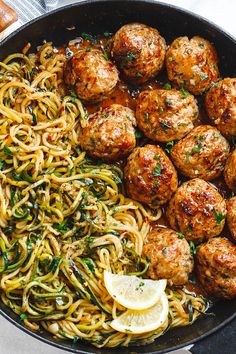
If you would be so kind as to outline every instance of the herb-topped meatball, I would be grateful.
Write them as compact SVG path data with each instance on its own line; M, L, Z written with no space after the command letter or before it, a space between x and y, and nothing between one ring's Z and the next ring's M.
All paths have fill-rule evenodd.
M236 78L226 78L216 84L210 89L206 95L206 108L209 116L212 121L222 133L226 136L230 138L236 137Z
M167 51L166 56L166 66L169 79L179 86L185 86L186 89L196 95L200 95L211 86L212 82L217 81L219 74L217 62L218 62L215 50L212 44L208 41L200 37L195 36L191 39L185 36L186 37L180 37L174 40Z
M150 259L150 266L148 272L149 277L153 279L168 279L172 285L182 285L187 283L189 274L193 269L193 260L188 242L186 240L181 233L179 233L167 228L159 228L150 232L145 240L146 242L143 248L143 254Z
M113 104L89 116L86 127L81 129L79 137L79 141L82 148L89 153L92 157L101 158L108 162L118 160L128 155L132 151L136 144L135 131L134 127L136 123L133 110L118 104Z
M225 168L224 171L224 175L225 181L228 187L232 190L236 192L236 149L234 149L234 150L229 157L226 162Z
M124 26L119 29L114 36L114 40L111 54L119 66L120 69L125 76L127 80L138 83L145 82L155 77L162 67L164 62L166 47L165 40L160 36L159 32L155 29L140 23L132 23Z
M193 241L198 244L209 238L219 235L222 231L225 223L226 213L226 202L216 189L215 189L208 183L203 180L197 178L192 180L191 180L184 183L180 186L171 200L167 209L166 215L169 223L172 228L181 232L185 235L186 239Z
M207 180L211 180L219 176L222 172L227 158L230 151L230 147L227 141L216 128L208 125L200 125L195 128L186 136L176 144L174 146L171 150L171 157L175 165L181 172L184 175L191 178L198 177Z
M155 141L166 142L173 140L179 140L191 131L194 127L194 122L198 116L198 108L194 96L190 95L187 91L182 90L182 92L175 90L151 90L149 91L143 91L139 96L137 101L136 116L138 126L144 133L148 137Z
M111 92L116 85L118 80L118 72L114 64L110 61L106 59L101 51L97 49L92 49L88 51L86 50L81 50L76 53L66 62L64 70L64 75L65 83L70 87L74 88L78 97L85 101L90 102L94 102L99 101L105 96Z
M159 146L151 145L147 145L145 146L136 148L129 157L124 171L125 183L127 192L130 197L138 201L146 204L153 208L156 208L166 203L171 197L176 190L178 185L177 173L172 163Z
M233 299L236 295L236 247L227 238L223 237L211 238L206 244L201 246L197 253L196 259L197 261L197 274L200 281L202 285L207 292L215 297L220 298Z
M233 238L236 240L236 197L233 197L227 201L227 219L228 227Z

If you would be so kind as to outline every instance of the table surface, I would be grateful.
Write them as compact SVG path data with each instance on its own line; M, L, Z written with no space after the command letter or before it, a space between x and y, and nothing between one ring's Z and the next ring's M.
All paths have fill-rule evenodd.
M236 0L162 0L162 2L173 4L190 10L214 22L236 37L236 23L235 19L236 7ZM6 320L0 316L0 354L35 354L35 352L38 354L66 354L66 352L50 346L35 339L24 333L11 324ZM217 354L236 354L236 342L235 338L236 326L236 319L223 329L196 344L190 351L194 354L208 354L212 353ZM59 0L59 6L77 2L76 0ZM182 354L182 351L178 351L178 354Z

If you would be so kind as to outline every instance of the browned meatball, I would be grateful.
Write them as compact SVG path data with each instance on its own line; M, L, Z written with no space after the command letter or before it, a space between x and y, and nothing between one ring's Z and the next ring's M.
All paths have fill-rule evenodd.
M135 127L136 123L133 110L118 104L114 104L110 106L102 109L100 111L90 115L85 128L81 129L79 136L79 140L81 147L85 150L92 156L96 158L101 158L108 162L118 160L128 155L132 151L136 144L135 133Z
M128 80L138 83L145 82L155 77L162 67L164 62L166 47L165 40L160 36L159 32L155 29L140 23L132 23L124 26L119 29L114 36L113 48L112 49L111 54L118 64L120 69Z
M168 279L171 284L176 285L184 285L188 280L189 273L193 270L193 260L188 242L181 236L183 235L167 228L159 228L152 231L147 235L146 243L143 248L143 254L149 258L151 263L147 275L153 279Z
M178 185L177 173L172 163L159 146L151 145L148 145L136 148L129 157L124 172L125 181L127 193L131 198L144 203L153 208L156 208L166 203L171 197L176 190Z
M207 292L215 297L220 298L233 299L236 295L236 247L227 238L223 237L211 238L206 244L201 246L197 253L196 260L197 258L197 274L200 281L202 285Z
M74 88L78 97L85 101L91 102L95 102L101 100L105 96L110 93L117 83L118 79L118 72L114 64L110 61L105 59L103 54L100 50L94 49L89 51L83 50L77 52L66 62L64 70L64 79L66 84Z
M169 79L179 86L185 85L186 89L194 94L199 95L211 86L211 83L218 79L219 73L217 63L218 62L216 53L214 48L210 42L200 37L195 36L191 39L185 36L186 37L180 37L174 40L167 51L166 56L166 66Z
M216 189L215 189L208 183L203 180L197 178L192 180L191 180L184 183L180 186L171 200L167 209L166 215L171 228L178 230L184 234L187 239L193 241L197 244L202 242L207 239L219 235L222 231L225 223L226 213L226 202Z
M149 91L143 91L139 96L137 101L136 116L138 126L144 133L148 137L155 141L165 142L173 140L179 140L191 131L194 127L194 122L198 116L198 108L194 96L183 94L184 93L176 90L151 90Z
M174 146L171 150L171 157L176 167L180 170L182 174L191 178L198 177L207 180L211 180L219 176L222 172L227 158L230 151L230 147L227 141L216 128L208 125L202 125L195 128L185 137L176 144Z
M225 168L224 171L224 175L225 181L228 187L232 190L236 192L236 149L234 149L234 150L229 157L226 162Z
M236 240L236 197L233 197L227 201L227 221L230 232L233 238Z
M219 82L210 89L206 95L206 107L208 114L210 118L220 131L226 136L230 138L236 137L236 78L226 78Z

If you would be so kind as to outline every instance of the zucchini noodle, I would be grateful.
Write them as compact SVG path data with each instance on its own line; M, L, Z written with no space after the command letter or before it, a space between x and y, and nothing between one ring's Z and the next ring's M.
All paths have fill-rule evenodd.
M166 290L169 303L169 317L159 330L143 334L119 333L110 328L110 321L125 309L111 298L106 289L103 280L104 270L122 274L133 274L144 277L150 263L142 254L143 242L151 227L151 223L157 221L161 215L161 210L153 211L124 196L122 183L123 177L122 170L116 165L107 165L99 161L91 161L78 145L78 134L80 127L86 125L86 112L76 95L66 96L63 84L63 66L67 57L50 43L45 43L36 54L12 54L0 64L0 180L0 292L2 301L15 312L29 329L37 331L41 326L58 338L90 343L98 347L111 346L144 344L152 341L171 327L187 325L195 320L207 308L204 299L190 294L181 289L175 289L168 286Z

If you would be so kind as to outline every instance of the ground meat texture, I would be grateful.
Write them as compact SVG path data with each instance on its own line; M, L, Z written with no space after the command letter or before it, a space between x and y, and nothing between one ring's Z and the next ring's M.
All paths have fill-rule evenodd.
M143 254L150 259L150 266L148 272L148 276L153 279L168 279L171 285L183 285L187 283L189 274L193 269L193 258L192 258L189 245L183 235L167 228L158 228L158 229L151 231L148 235L143 248Z
M183 183L178 189L172 198L168 206L166 214L167 219L171 227L172 228L184 234L187 240L193 241L194 243L198 244L210 238L219 235L222 231L225 223L226 213L226 203L224 199L215 188L214 188L208 183L203 180L197 178Z
M217 298L222 298L231 299L236 296L236 248L234 244L230 242L227 238L223 237L218 237L209 240L206 244L202 245L199 249L196 256L196 265L197 274L201 284L208 293L213 296Z
M234 150L231 154L227 160L224 171L224 175L225 181L228 187L235 192L236 192L236 149L234 149Z
M117 63L120 69L125 76L127 80L137 83L143 83L155 77L161 69L164 63L166 48L165 40L161 37L157 29L152 28L143 24L137 23L132 23L124 26L119 29L114 36L114 39L111 54Z
M66 84L70 87L74 89L79 98L87 102L93 102L100 101L102 98L110 93L116 85L118 80L118 73L117 69L113 63L105 58L103 52L97 49L93 49L89 51L83 50L79 51L72 56L66 63L64 69L64 79Z
M172 163L159 146L151 145L146 145L146 146L135 148L131 155L129 156L127 164L124 171L126 189L129 196L133 199L146 204L153 208L156 208L166 203L171 197L176 190L178 185L177 173Z
M207 180L211 180L221 175L225 165L226 160L230 151L230 147L227 141L216 128L208 125L200 125L195 128L186 136L176 144L174 146L171 150L171 157L175 165L181 172L184 175L191 178L198 177Z
M227 219L228 227L233 238L236 240L236 197L233 197L227 201Z
M226 78L216 84L210 89L206 95L206 100L205 100L207 112L209 116L212 121L217 127L226 137L231 138L236 137L236 78Z
M144 91L138 96L136 111L136 116L138 127L143 131L146 136L155 141L166 142L174 140L178 140L182 138L194 128L194 123L198 116L198 107L194 98L194 96L175 90L152 90L148 91Z
M185 86L186 89L196 95L200 95L211 86L212 82L217 81L219 74L217 62L217 56L214 48L210 42L198 36L195 36L191 39L184 37L180 37L174 40L167 51L166 56L166 67L169 80L172 81L179 86Z
M85 128L81 129L79 136L79 142L82 148L95 158L101 158L107 162L119 160L128 155L132 151L136 144L135 131L134 127L136 123L133 110L118 104L114 104L110 106L102 109L100 111L90 115Z

